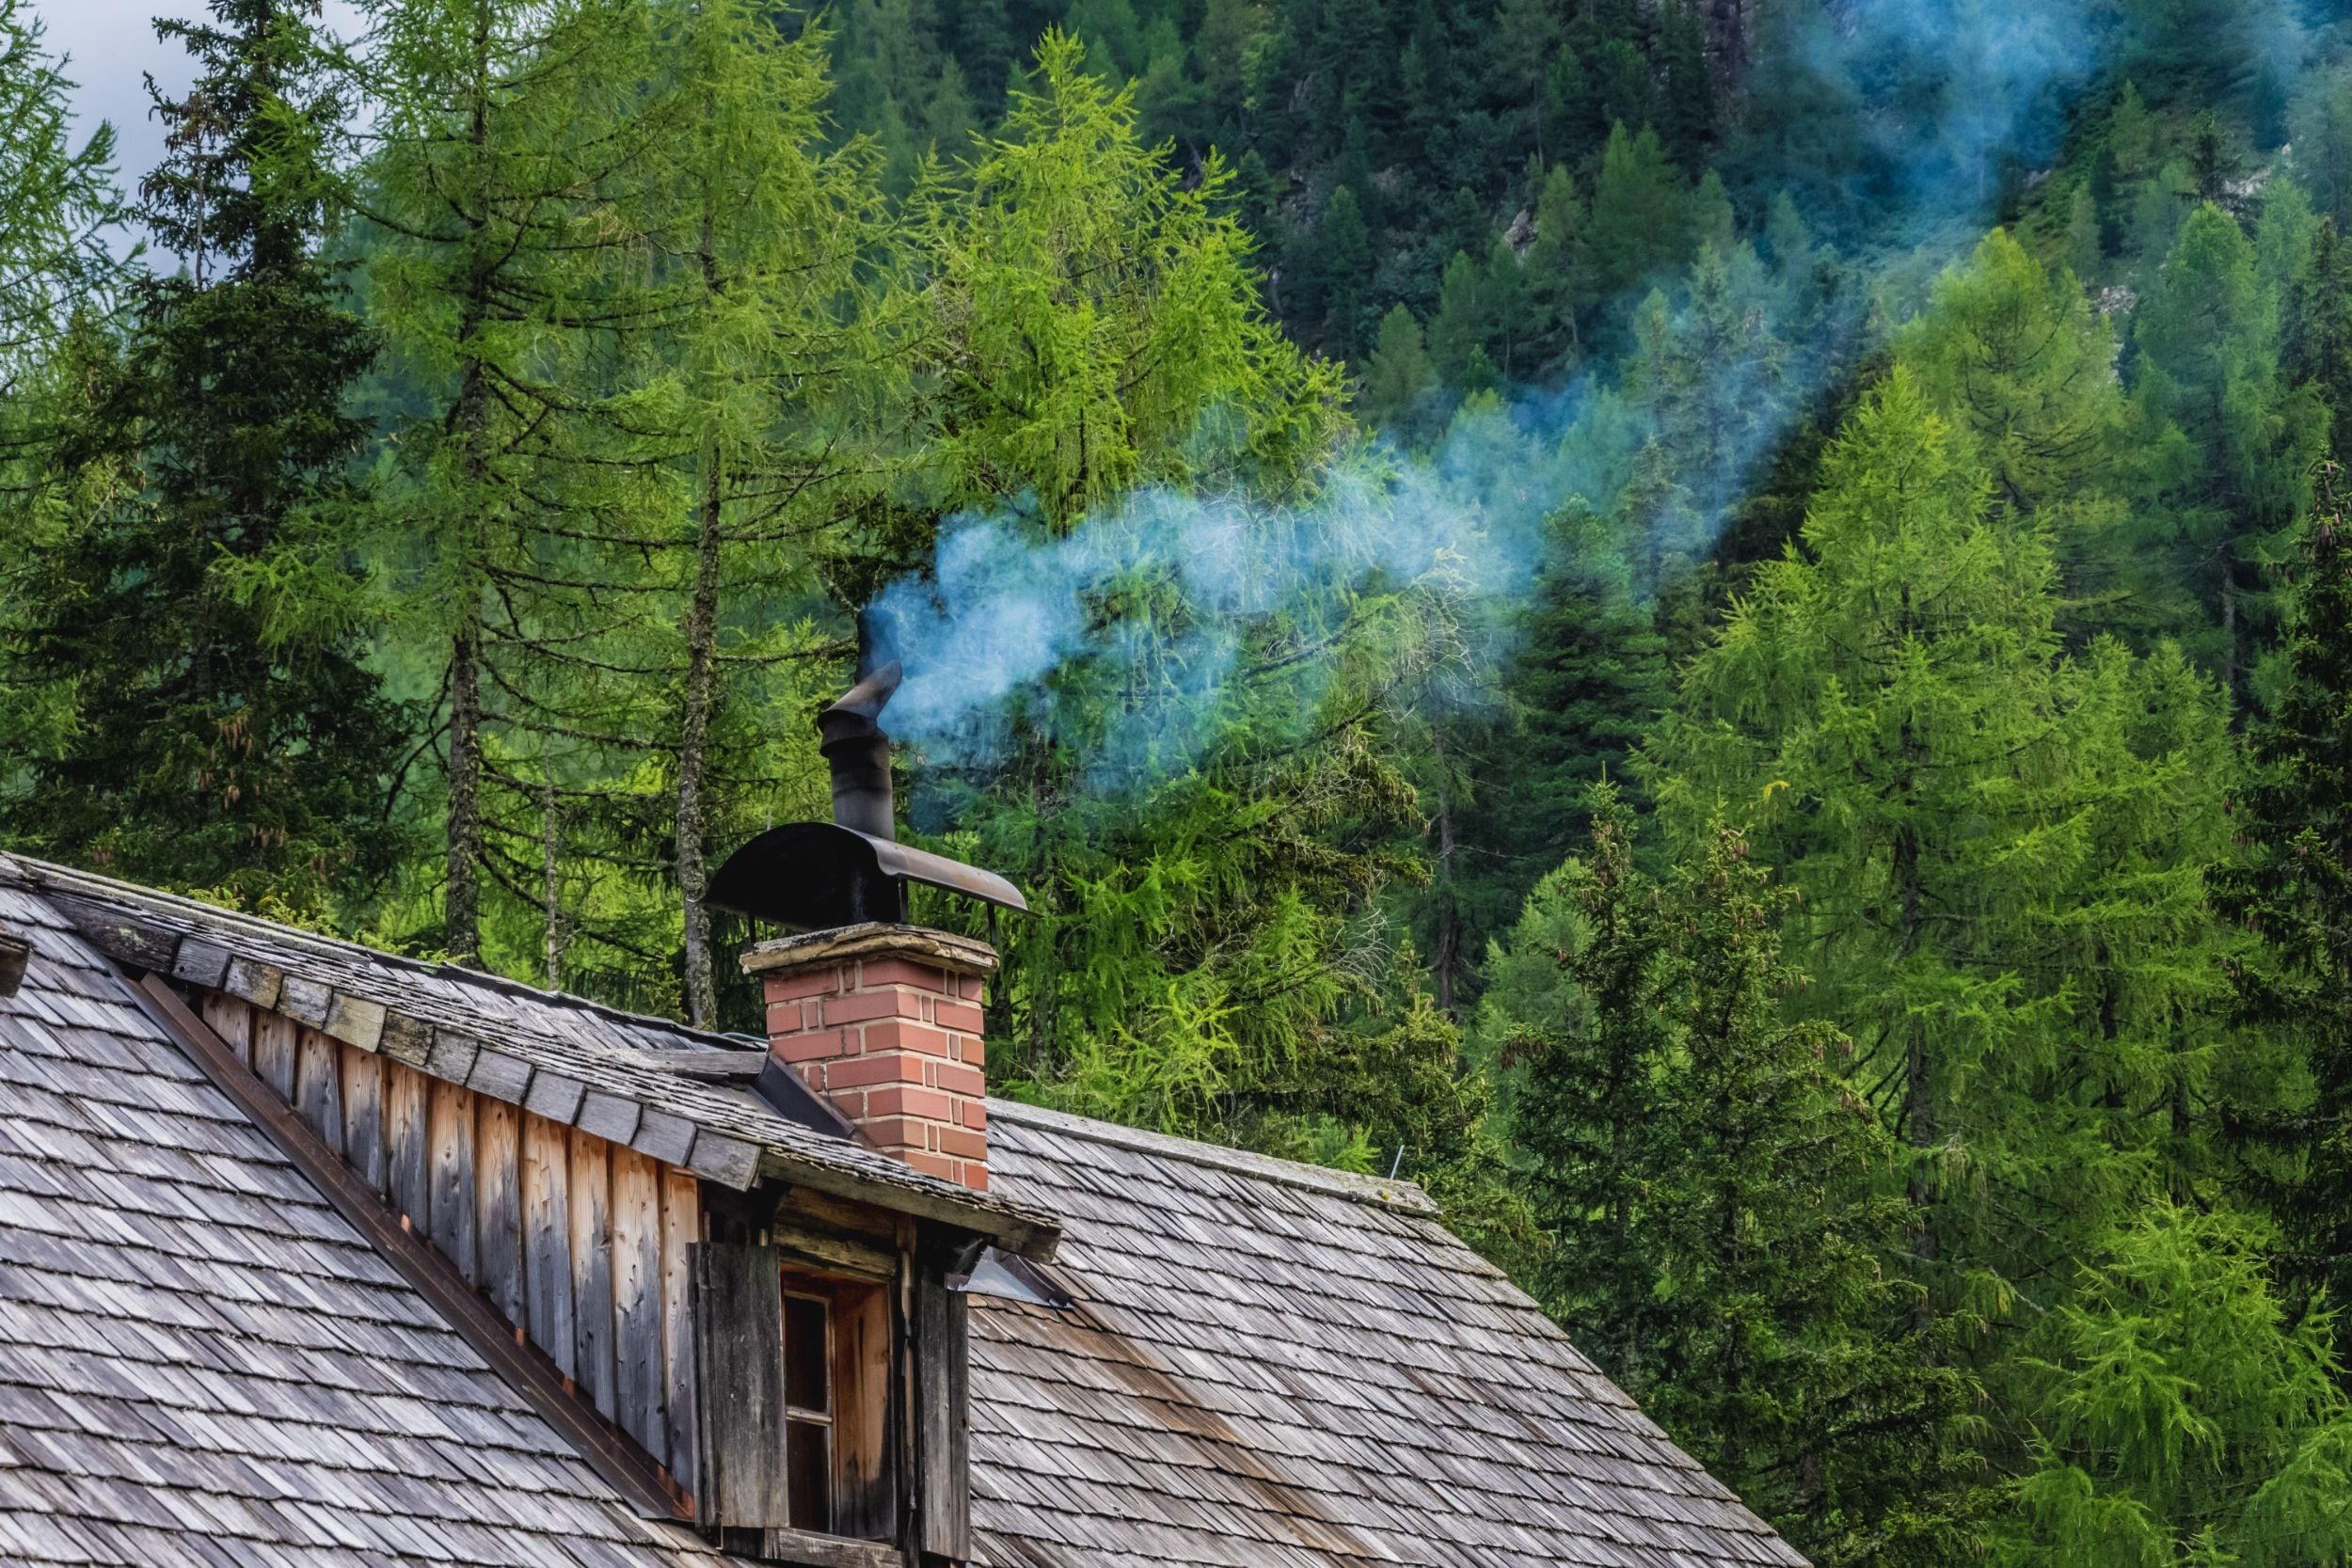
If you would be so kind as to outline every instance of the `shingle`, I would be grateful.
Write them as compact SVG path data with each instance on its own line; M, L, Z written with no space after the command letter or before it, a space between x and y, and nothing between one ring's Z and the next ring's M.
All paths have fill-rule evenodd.
M558 1436L487 1370L128 999L127 983L72 937L43 944L19 994L0 1005L0 1561L339 1566L425 1560L540 1563L578 1558L625 1568L678 1568L721 1560L695 1546L655 1541ZM77 994L58 981L66 974L136 1033L105 1037L120 1065L102 1073L46 1053L40 1013ZM432 1454L433 1434L479 1429L529 1468L460 1468ZM262 990L259 965L243 978Z
M1546 1561L1610 1568L1718 1568L1802 1564L1802 1560L1634 1411L1519 1291L1450 1234L1414 1190L991 1102L991 1184L1065 1215L1062 1246L1047 1273L1079 1300L1073 1313L982 1295L972 1296L974 1523L985 1554L1001 1562L1340 1565L1393 1562L1482 1568Z

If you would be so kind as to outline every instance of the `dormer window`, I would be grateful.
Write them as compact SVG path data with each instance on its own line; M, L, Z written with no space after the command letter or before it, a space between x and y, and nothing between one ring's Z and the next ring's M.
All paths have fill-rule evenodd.
M831 1301L824 1296L787 1289L783 1297L787 1487L790 1521L794 1528L829 1533L834 1530L834 1345Z
M902 1564L932 1552L952 1560L968 1555L961 1521L966 1510L961 1437L963 1366L961 1303L949 1313L945 1281L914 1267L913 1254L866 1252L841 1236L826 1249L842 1258L838 1273L792 1246L707 1242L694 1249L694 1306L703 1458L694 1498L698 1519L727 1550L781 1562ZM911 1319L898 1310L902 1288L916 1307ZM793 1240L810 1243L812 1232L787 1229Z

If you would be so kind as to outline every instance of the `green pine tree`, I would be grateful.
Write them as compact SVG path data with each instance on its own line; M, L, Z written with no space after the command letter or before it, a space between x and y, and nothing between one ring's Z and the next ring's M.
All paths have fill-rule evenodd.
M403 847L386 800L404 743L396 713L361 660L362 584L351 568L352 519L361 501L349 475L364 432L346 405L376 352L372 333L342 306L336 271L322 260L319 149L341 121L304 7L288 0L214 0L211 22L166 24L199 64L189 97L157 103L169 150L147 182L139 215L185 269L138 285L120 347L87 332L73 341L71 400L56 407L43 455L51 483L34 497L8 561L8 684L54 693L62 713L48 743L28 747L8 815L14 835L49 853L141 879L208 890L249 906L270 899L315 916L375 892Z
M2170 536L2158 543L2170 581L2188 585L2206 610L2208 626L2178 628L2187 645L2211 662L2233 695L2243 699L2272 618L2258 572L2258 562L2301 513L2308 498L2307 469L2325 437L2325 424L2307 391L2282 385L2279 373L2279 300L2260 277L2254 247L2229 214L2208 203L2193 211L2134 320L2138 370L2137 400L2154 437L2146 441L2150 499L2162 513Z
M1827 1021L1788 1022L1780 1006L1805 979L1782 960L1776 924L1789 903L1738 831L1715 823L1662 882L1637 864L1632 815L1605 784L1594 791L1591 847L1537 895L1567 904L1572 924L1532 907L1514 945L1573 940L1555 958L1573 987L1529 1017L1493 1020L1517 1068L1512 1117L1534 1216L1555 1242L1537 1272L1543 1296L1572 1334L1674 1436L1819 1564L1972 1561L1981 1485L1969 1439L1974 1390L1912 1323L1911 1292L1882 1267L1906 1223L1901 1203L1869 1184L1886 1158L1886 1136L1848 1070L1854 1044Z
M2352 1287L2352 555L2329 464L2314 511L2300 538L2283 650L2282 689L2270 714L2251 731L2246 788L2233 808L2246 853L2220 873L2220 904L2260 940L2234 973L2245 1017L2305 1054L2309 1084L2250 1085L2234 1118L2253 1151L2256 1174L2285 1232L2282 1259L2302 1288L2341 1299Z
M1439 385L1435 367L1425 348L1423 329L1408 309L1401 303L1392 307L1382 319L1375 346L1367 363L1362 388L1357 400L1358 414L1370 427L1412 442L1429 432Z
M1647 130L1632 135L1621 121L1610 135L1594 189L1586 242L1592 260L1592 297L1597 301L1616 297L1680 258L1684 252L1686 193L1656 134Z
M1789 940L1817 980L1796 1002L1804 1015L1835 1019L1860 1042L1855 1073L1904 1148L1898 1183L1915 1212L1903 1252L1934 1313L2000 1323L2039 1299L2146 1194L2185 1191L2209 1165L2198 1130L2233 1053L2218 980L2229 946L2204 909L2202 872L2225 852L2219 802L2230 775L2224 709L2215 690L2174 653L2138 659L2106 641L2077 662L2060 656L2055 562L2044 532L1992 504L1991 480L1899 363L1832 447L1798 546L1762 568L1710 645L1684 671L1679 697L1644 755L1668 823L1692 843L1717 812L1754 813L1757 847L1803 895ZM1995 1339L1979 1364L1997 1398L2030 1377L2002 1358Z

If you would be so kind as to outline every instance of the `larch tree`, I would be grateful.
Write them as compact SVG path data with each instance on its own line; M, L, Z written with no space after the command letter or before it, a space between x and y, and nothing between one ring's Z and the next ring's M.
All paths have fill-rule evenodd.
M654 454L628 411L626 346L645 323L641 264L618 265L624 227L606 213L679 106L615 88L648 74L650 14L627 0L436 0L373 4L364 66L380 107L352 195L368 243L366 283L402 392L384 497L390 574L415 624L433 626L440 649L428 656L443 774L437 945L461 963L484 962L485 898L501 890L532 917L551 975L563 968L558 907L594 902L564 887L563 813L603 803L566 780L567 757L600 770L611 753L644 744L599 721L636 670L602 657L621 626L649 618L664 587L641 570ZM643 823L612 831L642 839Z
M2231 1207L2165 1201L2131 1220L2083 1263L2078 1288L2043 1326L2036 1367L2042 1396L2033 1417L2033 1462L2016 1486L2020 1507L2005 1525L1993 1560L2025 1568L2108 1568L2122 1564L2288 1568L2352 1560L2352 1517L2344 1505L2352 1472L2352 1406L2344 1400L2331 1310L2295 1312L2272 1284L2265 1227Z
M656 50L688 103L675 133L641 160L617 208L650 258L644 420L675 449L666 465L682 526L662 537L662 556L680 578L673 658L641 696L651 733L675 736L673 844L680 906L685 1014L703 1026L720 1014L709 912L704 902L714 832L747 836L763 822L822 814L822 773L807 726L780 718L808 709L832 678L838 641L812 619L859 511L887 482L883 423L905 398L893 336L906 337L905 316L876 278L882 228L876 148L859 140L827 150L825 34L813 26L787 40L765 8L736 0L660 6Z
M1252 243L1224 208L1233 176L1214 159L1195 180L1138 137L1133 87L1115 91L1081 68L1082 45L1057 29L1039 45L1035 86L1011 96L1003 130L981 145L959 190L936 173L913 203L913 241L930 287L937 337L937 455L950 501L983 503L1030 491L1057 526L1144 482L1217 486L1309 472L1338 432L1336 372L1304 360L1265 314L1248 271ZM1202 438L1211 414L1242 436L1234 441Z
M1791 951L1820 978L1798 1005L1841 1023L1860 1045L1854 1072L1902 1144L1899 1183L1911 1207L1907 1271L1923 1284L1922 1331L1941 1313L1991 1323L2058 1287L2116 1215L2151 1192L2184 1191L2202 1158L2191 1121L2209 1109L2229 1038L2215 990L2223 948L2203 905L2202 868L2214 859L2229 753L2218 696L2174 653L2138 659L2110 641L2070 661L2059 650L2054 558L2042 531L1992 505L1991 481L1900 365L1866 401L1830 452L1799 544L1767 566L1683 677L1677 703L1645 752L1666 818L1687 843L1717 811L1754 816L1756 844L1802 895Z
M2259 276L2254 248L2231 214L2207 202L2191 213L2135 318L2137 395L2150 426L2143 492L2169 524L2160 546L2172 581L2188 584L2206 610L2211 628L2184 640L2217 669L2234 700L2247 696L2255 661L2271 628L2259 566L2307 504L2307 467L2319 453L2326 424L2310 391L2281 383L2279 373L2279 300Z
M1414 589L1360 594L1286 565L1283 529L1318 526L1262 500L1315 495L1322 464L1343 428L1335 371L1299 356L1263 317L1244 233L1217 209L1228 177L1213 164L1198 186L1136 137L1132 99L1078 71L1075 43L1056 32L1040 48L1036 86L1014 94L1006 128L968 171L968 197L935 187L916 203L915 234L935 320L925 374L936 378L932 479L949 501L996 507L1005 567L1079 531L1121 562L1124 539L1143 547L1085 597L1092 640L1009 705L995 752L977 760L950 746L918 765L914 815L955 824L964 857L1004 871L1027 892L1034 916L1005 930L1006 981L993 992L992 1069L1009 1091L1129 1120L1369 1167L1377 1146L1430 1174L1466 1159L1478 1086L1454 1073L1453 1028L1420 1002L1377 899L1409 867L1420 803L1386 738L1406 691L1446 654L1444 610ZM1152 547L1155 505L1193 509L1183 486L1232 509L1236 570L1263 560L1270 599L1262 612L1213 617ZM1400 504L1374 483L1359 495L1367 506Z
M2260 939L2234 972L2247 1022L2283 1037L2305 1060L2305 1084L2281 1096L2256 1085L2232 1118L2249 1151L2253 1172L2282 1228L2281 1261L2301 1289L2342 1300L2352 1291L2352 558L2331 466L2324 471L2317 507L2303 531L2290 596L2280 693L2273 710L2249 735L2248 777L2234 810L2244 853L2222 869L2221 908Z
M104 313L119 270L106 250L105 230L122 215L122 199L114 183L114 129L102 121L77 148L70 128L72 85L43 43L43 27L24 0L0 0L0 393L14 395L42 361L76 311Z

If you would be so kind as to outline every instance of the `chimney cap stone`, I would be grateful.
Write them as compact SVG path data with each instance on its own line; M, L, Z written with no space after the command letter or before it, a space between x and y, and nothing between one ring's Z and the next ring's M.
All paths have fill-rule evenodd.
M996 951L984 942L934 928L882 922L868 922L752 943L744 950L740 962L745 972L755 974L804 969L823 964L882 957L909 958L958 974L983 976L993 974L1000 965Z

